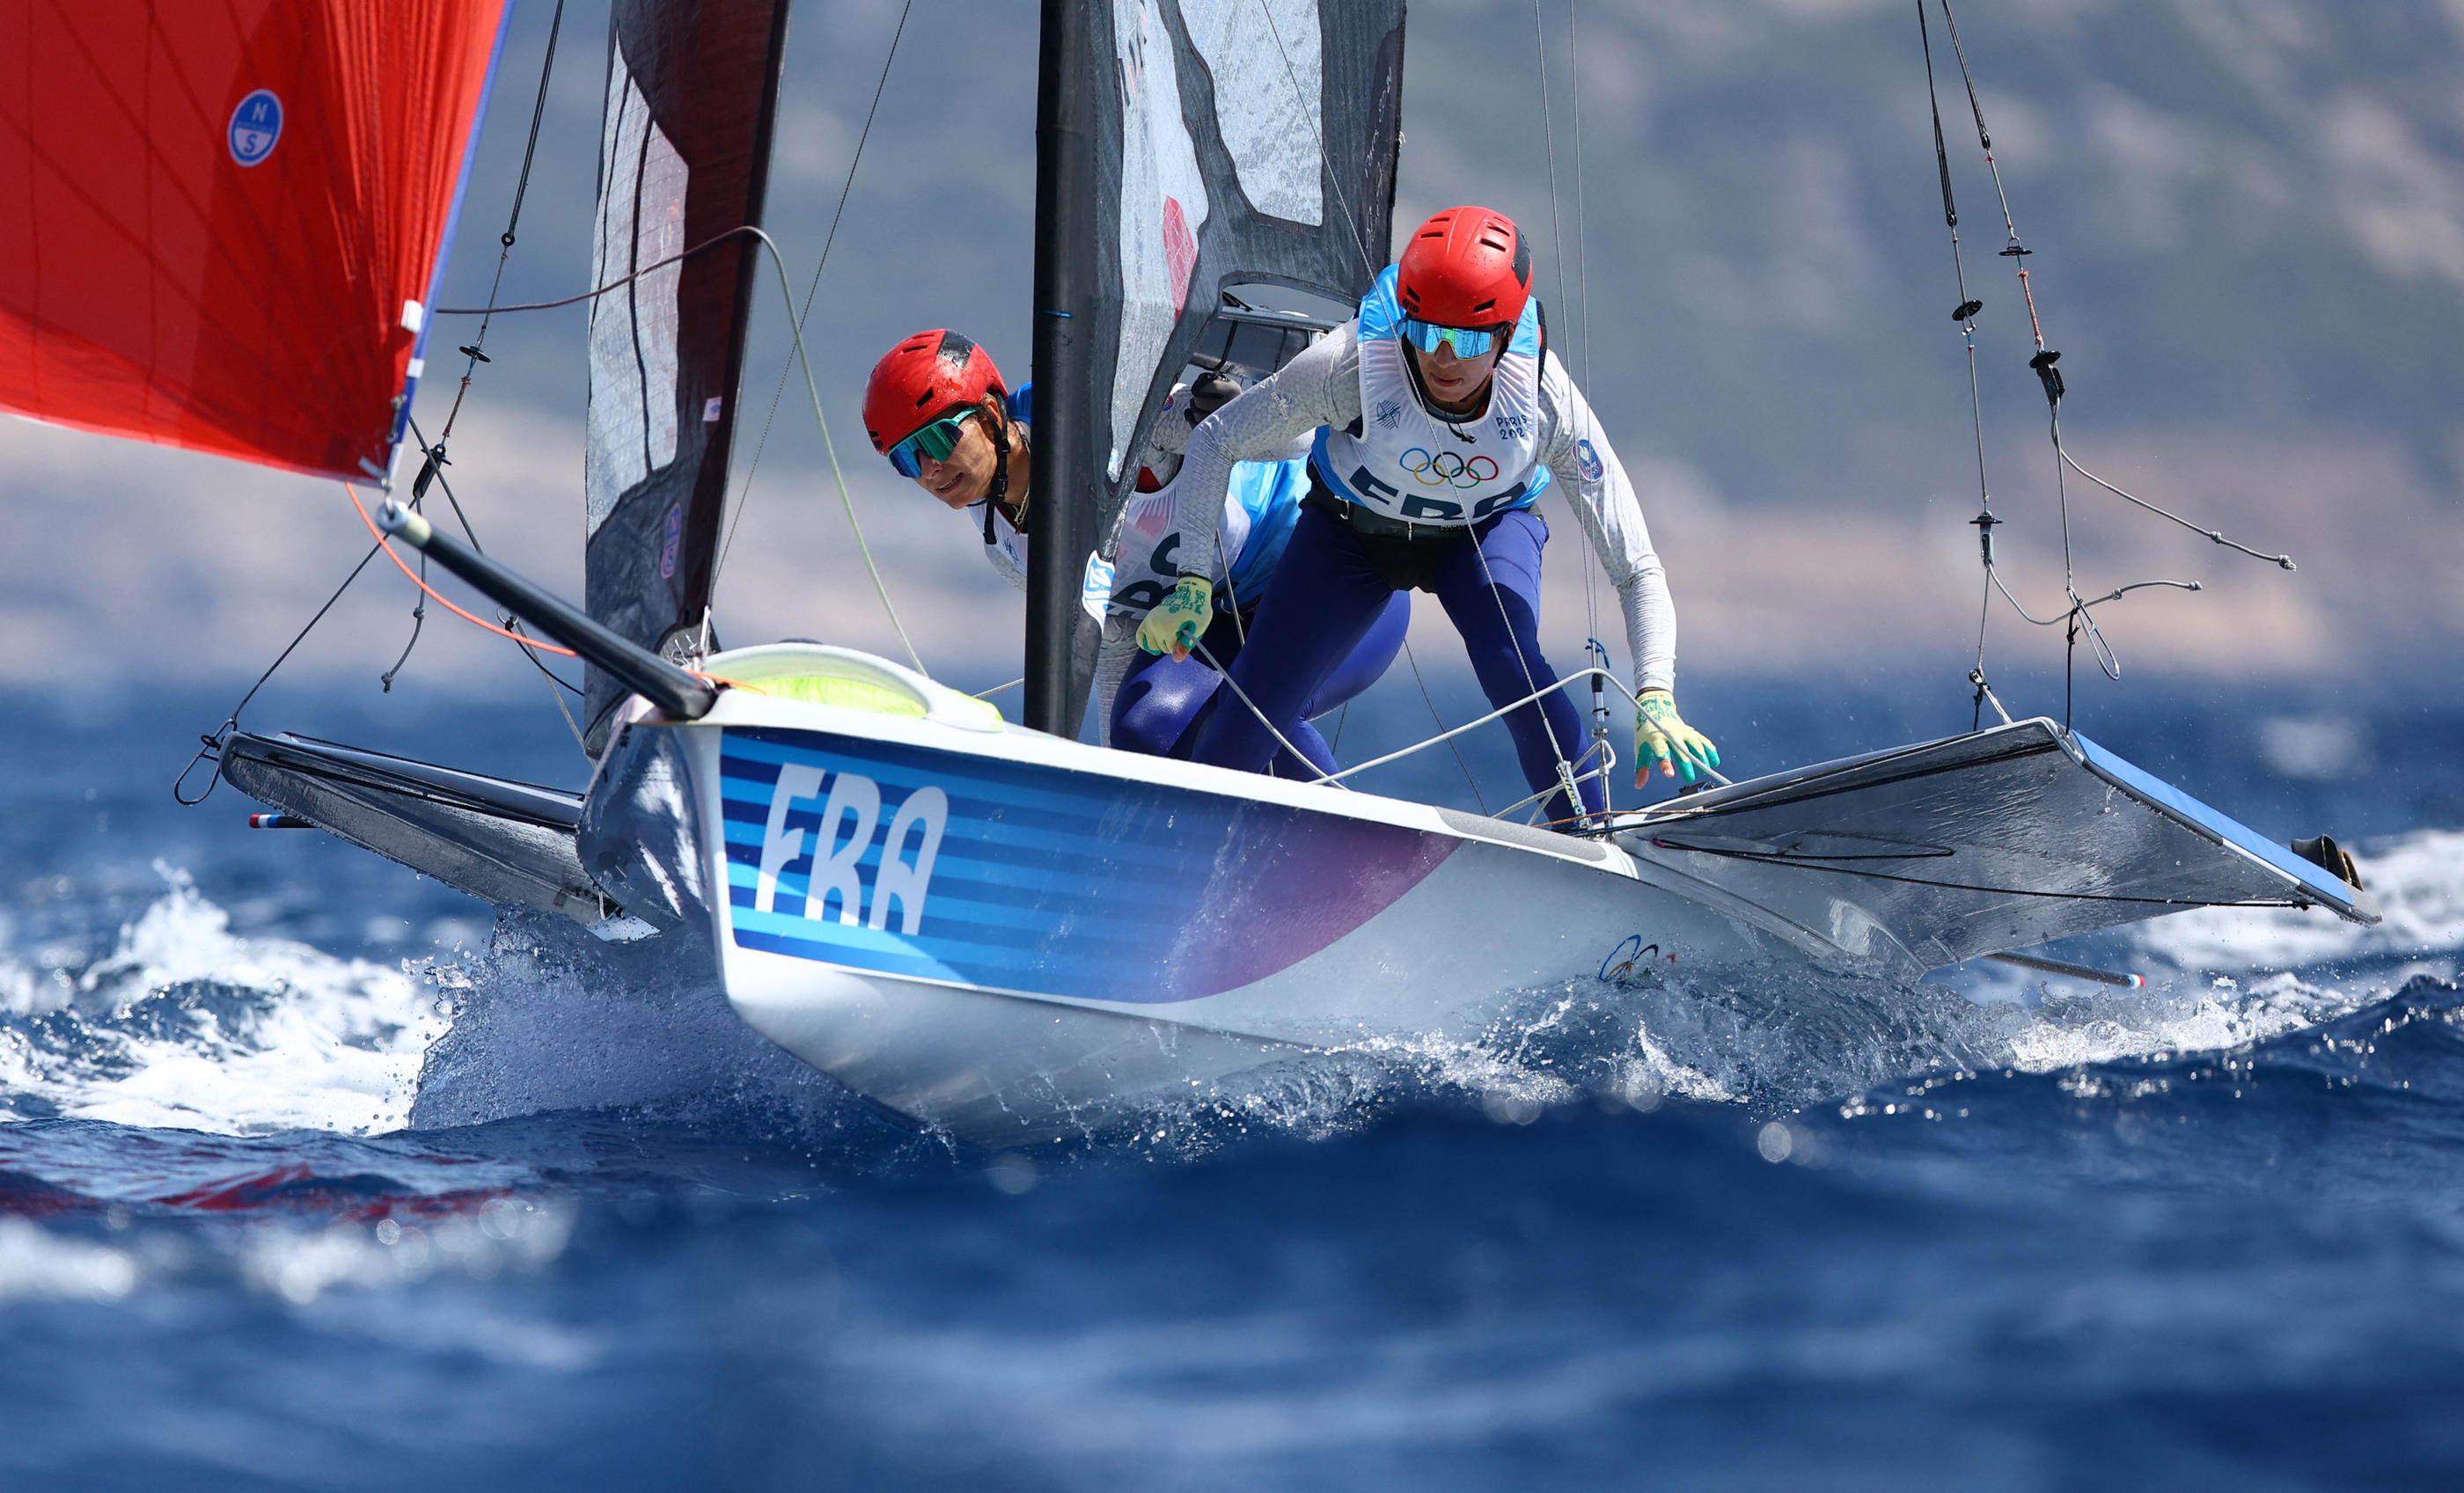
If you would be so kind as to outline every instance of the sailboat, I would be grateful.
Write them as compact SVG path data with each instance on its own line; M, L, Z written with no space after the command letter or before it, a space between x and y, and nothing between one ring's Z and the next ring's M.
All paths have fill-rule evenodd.
M614 941L657 937L705 946L733 1007L763 1036L883 1106L987 1146L1035 1141L1318 1047L1476 1037L1531 992L1676 973L1707 985L1781 966L1898 978L2196 906L2299 905L2370 923L2378 909L2321 848L2280 845L2050 719L2027 719L1713 788L1562 832L1388 797L1123 753L1077 740L1092 652L1081 567L1135 481L1135 452L1194 355L1306 339L1306 325L1226 302L1226 288L1264 283L1355 301L1385 260L1399 134L1402 0L1045 0L1039 85L1033 560L1023 722L896 662L821 643L714 648L710 593L785 33L786 0L616 0L610 31L591 313L585 605L573 607L394 500L382 527L583 659L593 777L582 795L281 734L219 733L217 771L253 799L495 903L566 914ZM7 122L58 160L23 186L45 243L127 242L152 186L176 184L185 214L140 239L177 316L218 331L179 357L135 355L127 309L104 284L29 291L0 249L0 403L22 413L363 482L397 478L443 251L503 24L500 0L233 0L253 27L101 0L1 42L56 91ZM110 32L183 61L183 112L119 110L95 51ZM99 206L70 178L75 159L124 145L131 172ZM331 206L319 241L292 230L302 199ZM366 155L333 121L370 113ZM319 348L314 375L283 349Z

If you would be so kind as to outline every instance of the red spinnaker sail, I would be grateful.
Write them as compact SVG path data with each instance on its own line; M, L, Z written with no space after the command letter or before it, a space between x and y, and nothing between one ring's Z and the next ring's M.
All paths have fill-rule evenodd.
M424 343L429 301L501 33L504 0L24 0L0 9L0 406L2 409L56 423L321 474L366 478L387 462Z

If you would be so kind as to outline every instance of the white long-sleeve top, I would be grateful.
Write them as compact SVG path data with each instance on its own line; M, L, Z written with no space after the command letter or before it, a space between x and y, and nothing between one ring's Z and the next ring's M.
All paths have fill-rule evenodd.
M1674 688L1676 625L1665 577L1630 482L1592 410L1553 353L1545 355L1541 376L1539 457L1569 502L1619 597L1636 691ZM1272 376L1241 394L1190 432L1183 464L1173 484L1184 544L1179 562L1184 571L1210 575L1215 568L1212 514L1221 507L1234 463L1270 456L1324 426L1342 429L1363 415L1356 321L1336 328ZM1596 470L1586 471L1577 443L1587 443Z

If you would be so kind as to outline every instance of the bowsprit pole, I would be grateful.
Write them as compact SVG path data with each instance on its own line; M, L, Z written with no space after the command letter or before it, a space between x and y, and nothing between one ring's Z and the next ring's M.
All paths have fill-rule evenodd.
M1092 280L1098 256L1091 231L1098 204L1093 161L1097 96L1089 54L1091 7L1074 0L1043 0L1039 69L1032 373L1036 389L1028 504L1031 537L1024 667L1024 723L1033 729L1074 736L1080 707L1073 694L1072 657L1083 561L1090 541L1089 487L1095 461L1087 440L1094 340Z

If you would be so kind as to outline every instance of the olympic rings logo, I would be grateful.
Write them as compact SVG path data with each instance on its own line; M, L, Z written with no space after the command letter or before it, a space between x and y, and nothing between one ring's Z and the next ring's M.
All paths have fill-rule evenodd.
M1453 452L1431 453L1425 449L1415 447L1402 453L1401 464L1421 485L1470 489L1495 480L1499 474L1498 465L1486 455L1476 455L1467 460Z

